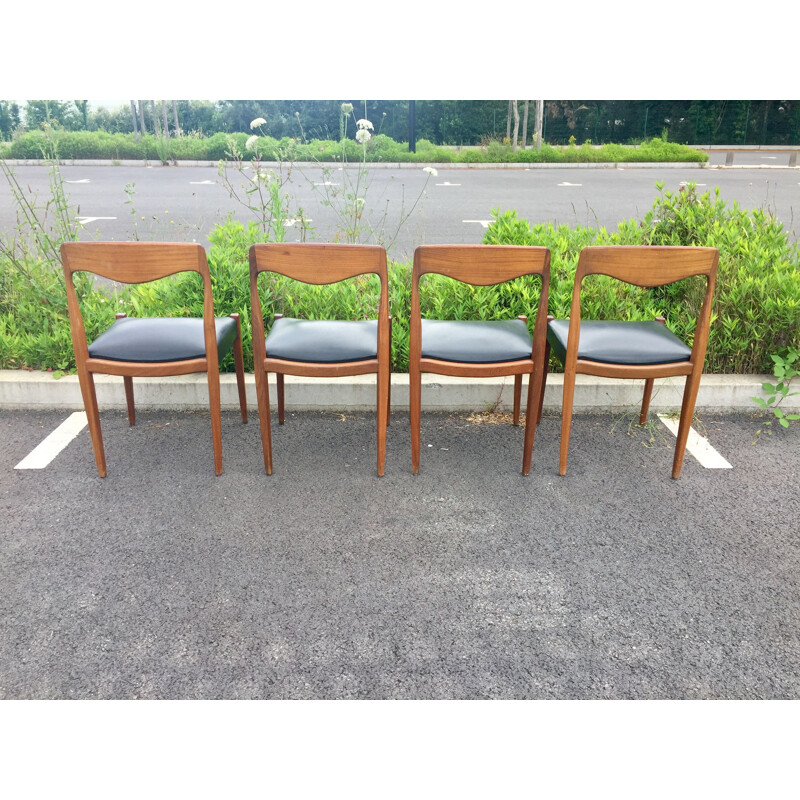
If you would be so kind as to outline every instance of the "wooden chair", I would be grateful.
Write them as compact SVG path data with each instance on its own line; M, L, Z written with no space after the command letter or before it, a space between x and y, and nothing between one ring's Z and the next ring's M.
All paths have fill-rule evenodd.
M377 475L384 475L386 432L389 421L390 386L390 326L386 253L382 247L365 245L305 243L291 244L267 243L253 245L249 252L254 366L265 469L267 475L273 472L268 372L276 372L279 424L284 424L284 375L335 377L377 373ZM257 286L258 275L262 272L274 272L301 282L319 285L335 283L366 274L378 274L380 282L378 320L301 320L276 315L269 334L265 337L264 321Z
M418 475L420 463L421 372L465 377L496 377L513 375L515 379L513 420L515 425L519 424L522 375L529 374L522 474L529 474L535 431L535 420L545 369L546 322L549 284L550 254L548 248L486 245L432 245L418 247L415 252L412 279L409 356L410 420L412 443L412 472ZM529 333L524 315L513 320L469 321L431 320L421 318L419 287L420 278L427 273L435 273L472 285L488 286L506 282L527 275L541 276L541 288L533 338Z
M639 423L645 424L655 378L685 375L686 379L672 473L672 478L679 478L703 367L708 338L710 318L719 254L716 248L665 246L608 246L584 248L581 252L575 278L569 320L548 319L547 358L552 350L564 367L560 461L559 474L566 475L567 460L576 374L586 374L605 377L644 379L645 383ZM581 321L581 287L585 276L594 274L606 275L629 284L645 287L661 286L694 276L704 275L706 279L705 295L697 321L691 348L667 328L663 316L653 321Z
M88 243L65 243L60 247L65 278L72 339L81 389L99 475L105 478L107 471L94 380L95 373L123 376L129 424L135 425L133 378L144 376L154 377L207 372L215 472L221 475L222 465L219 360L233 348L242 420L247 421L240 322L238 314L215 319L209 271L205 251L201 245L184 243L121 242L117 243L92 242ZM72 277L75 271L86 271L119 283L143 283L187 271L199 272L203 283L204 295L204 318L131 318L119 313L115 322L88 346L85 329Z

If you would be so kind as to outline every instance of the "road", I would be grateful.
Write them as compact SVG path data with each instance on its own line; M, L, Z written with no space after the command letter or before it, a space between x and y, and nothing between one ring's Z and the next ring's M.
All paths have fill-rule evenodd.
M366 180L366 210L362 223L385 237L395 258L408 258L419 243L480 243L495 209L517 209L519 216L532 222L597 226L615 229L620 219L643 218L658 194L655 183L662 182L670 192L693 180L703 192L720 188L722 199L745 208L769 208L796 238L800 228L793 211L800 208L800 171L787 168L757 169L742 167L715 169L667 166L618 169L557 168L479 169L439 168L436 176L429 175L420 168L372 168ZM253 215L229 196L215 167L109 166L62 166L70 201L84 225L84 239L127 240L136 235L145 240L193 240L205 243L214 226L230 215L245 222ZM332 164L328 169L295 167L285 188L290 198L290 213L295 216L301 208L312 229L305 234L309 241L334 241L342 225L334 209L341 208L342 193L352 190L359 177L356 167L344 171ZM37 193L42 204L48 199L48 168L40 166L20 166L13 168L26 192ZM15 210L8 184L0 184L0 231L9 232L16 226ZM240 193L247 180L233 170L228 176ZM748 160L772 159L775 152L749 151ZM301 238L298 225L289 229L288 240ZM724 153L714 151L713 160L724 159Z

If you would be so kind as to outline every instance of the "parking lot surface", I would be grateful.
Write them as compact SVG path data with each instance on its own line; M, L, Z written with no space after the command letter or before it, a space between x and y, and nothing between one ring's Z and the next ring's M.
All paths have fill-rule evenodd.
M0 698L20 698L311 698L549 698L794 699L800 697L800 426L757 437L758 420L750 416L704 415L696 425L733 468L708 470L688 454L679 481L670 478L674 436L654 417L645 429L632 424L633 417L575 416L567 476L558 476L559 416L545 416L537 432L531 475L520 476L523 431L489 416L423 414L421 473L411 475L408 416L395 414L388 431L386 477L375 477L374 414L294 413L283 426L273 425L275 474L265 476L256 415L244 426L235 412L223 414L223 475L214 476L208 413L142 412L132 429L121 411L102 413L109 477L98 478L86 428L43 469L14 469L69 413L4 412L0 420Z

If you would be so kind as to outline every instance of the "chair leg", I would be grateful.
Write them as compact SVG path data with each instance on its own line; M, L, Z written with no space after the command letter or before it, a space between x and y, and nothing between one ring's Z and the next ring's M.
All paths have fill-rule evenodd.
M645 384L640 416L640 425L645 425L646 424L654 382L653 378L645 379Z
M565 370L564 376L562 406L562 419L560 449L560 455L559 474L563 476L566 474L568 449L569 443L576 374L574 368Z
M278 414L278 420L280 425L284 425L285 419L284 394L284 373L276 373L277 392Z
M514 375L514 394L513 417L513 424L518 427L519 424L521 399L522 379L521 374ZM528 394L530 394L530 383L529 385Z
M530 375L527 395L522 474L525 476L529 474L530 470L535 433L538 422L535 418L537 409L539 405L539 393L543 390L540 372L544 367L540 364L534 366L534 372Z
M420 466L420 446L421 434L420 427L421 405L421 374L418 365L412 364L409 365L409 397L410 419L412 454L412 474L418 474Z
M93 374L85 369L79 371L79 381L88 423L98 473L100 477L105 478L107 474L107 470L100 424L99 411L96 395Z
M387 421L389 408L387 399L389 394L390 374L389 365L380 365L377 377L377 474L380 478L384 475L385 463Z
M701 376L700 370L687 376L685 386L678 432L673 463L672 478L679 479L689 433L693 417Z
M240 325L237 314L237 336L233 344L233 348L239 400L241 417L243 423L247 423L248 419L243 356L242 345L240 331Z
M539 399L536 422L537 426L541 422L543 407L543 403L546 386L550 356L550 343L546 341L543 362L543 366Z
M220 392L219 373L217 369L210 368L207 373L209 392L209 405L211 418L212 438L214 454L215 473L219 476L222 472L222 451L221 428L221 409Z
M271 475L273 470L269 399L268 384L268 373L256 364L255 369L255 377L258 413L259 417L265 470L266 474Z
M128 419L130 425L135 426L135 409L134 398L133 381L131 376L123 376L126 399Z

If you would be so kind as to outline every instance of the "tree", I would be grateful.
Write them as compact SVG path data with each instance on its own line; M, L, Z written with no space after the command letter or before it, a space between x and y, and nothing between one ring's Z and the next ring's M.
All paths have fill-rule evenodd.
M540 151L542 146L542 134L544 111L544 100L536 100L535 123L535 131L534 135L537 151Z
M522 144L522 148L525 149L527 145L527 133L528 125L529 105L530 101L525 99L524 110L523 125Z
M136 113L135 101L130 99L130 104L132 120L134 136L137 143L139 140L139 132L137 124Z
M514 123L512 145L512 152L516 153L518 144L519 123L520 119L517 100L512 100L512 108L514 119Z

